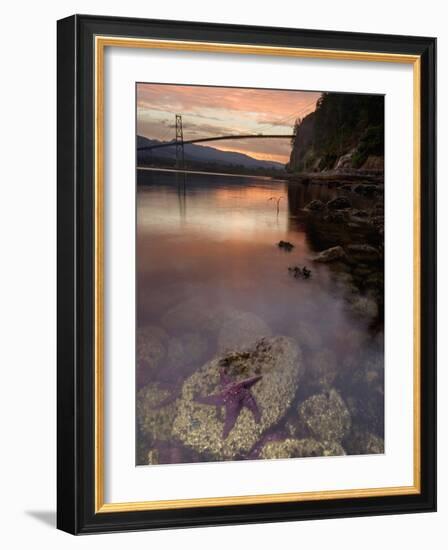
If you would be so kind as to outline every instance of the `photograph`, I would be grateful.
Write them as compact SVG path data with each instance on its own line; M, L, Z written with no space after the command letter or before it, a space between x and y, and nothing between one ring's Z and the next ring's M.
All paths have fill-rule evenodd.
M384 293L384 189L391 183L384 178L385 95L337 91L272 89L136 82L135 86L136 224L136 311L135 366L136 404L135 464L141 466L249 460L304 459L385 454Z

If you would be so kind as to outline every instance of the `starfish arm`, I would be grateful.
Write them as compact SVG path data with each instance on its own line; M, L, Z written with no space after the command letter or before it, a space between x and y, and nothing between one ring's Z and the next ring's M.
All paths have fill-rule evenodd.
M226 439L234 426L238 417L240 410L240 403L236 400L230 400L226 403L225 412L226 416L223 431L223 439Z
M222 396L219 394L215 394L217 395L201 396L196 396L195 401L201 404L216 406L220 406L224 404Z
M256 423L260 423L261 418L261 414L255 398L249 393L246 394L243 401L243 405L247 408L253 413Z
M262 375L259 375L243 380L239 383L240 387L247 389L251 388L252 386L262 378Z

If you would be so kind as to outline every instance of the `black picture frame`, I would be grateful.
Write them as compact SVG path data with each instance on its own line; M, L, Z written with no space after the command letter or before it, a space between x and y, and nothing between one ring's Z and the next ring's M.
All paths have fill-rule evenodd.
M276 28L78 15L58 21L57 30L58 59L57 63L58 207L57 227L58 235L58 272L57 311L58 319L57 358L58 362L57 403L58 428L57 487L58 497L57 528L73 534L151 529L378 515L436 511L436 123L436 42L435 38ZM204 507L95 513L94 425L95 407L94 374L95 255L94 236L95 213L94 200L95 129L94 124L94 52L92 46L96 35L269 46L418 55L421 60L421 286L420 293L421 381L421 489L419 494Z

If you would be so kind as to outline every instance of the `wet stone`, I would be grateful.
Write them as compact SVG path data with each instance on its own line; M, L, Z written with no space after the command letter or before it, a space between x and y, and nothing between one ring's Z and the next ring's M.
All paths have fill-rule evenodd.
M335 389L331 389L330 391L311 396L300 405L297 412L316 439L323 441L342 441L349 431L351 426L351 417L348 409L344 401L340 395Z
M260 453L260 458L269 459L301 458L308 457L331 456L340 456L346 454L340 443L336 442L321 442L311 438L299 439L288 438L283 441L276 441L268 442L262 449Z
M341 246L335 246L322 251L315 256L314 259L315 262L327 263L336 261L341 260L346 258L346 254L344 250Z
M236 352L220 355L203 366L184 382L175 420L173 426L173 434L182 444L206 457L210 460L226 460L238 458L247 454L267 430L278 423L285 415L293 402L302 370L301 353L294 341L289 338L280 336L273 338L260 340L253 346L242 352ZM201 397L215 395L221 390L220 377L222 368L236 382L256 376L262 376L250 389L261 414L260 422L256 422L253 412L243 407L227 437L223 437L225 418L225 408L197 402Z
M152 440L162 441L170 439L172 434L172 427L177 409L177 403L175 399L171 400L172 395L170 391L161 387L158 382L149 384L140 390L137 395L137 422L141 433Z
M371 454L384 454L384 439L372 433L358 429L354 429L344 441L344 445L348 454L354 455Z
M136 372L137 386L141 387L148 383L153 375L155 370L161 365L166 356L166 351L168 336L166 332L161 328L150 325L142 327L137 330L136 347L136 364L137 368Z

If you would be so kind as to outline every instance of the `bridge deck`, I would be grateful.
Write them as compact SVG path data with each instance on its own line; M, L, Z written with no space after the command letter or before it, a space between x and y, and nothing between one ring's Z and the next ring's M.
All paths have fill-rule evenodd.
M247 135L235 135L221 136L188 140L183 141L183 145L198 143L218 141L224 140L245 139L276 139L280 138L287 139L291 139L295 137L294 134L290 135L278 134L271 134L267 135L259 134L249 134ZM137 150L150 150L158 148L167 147L176 145L176 141L172 141L155 145L138 147Z

